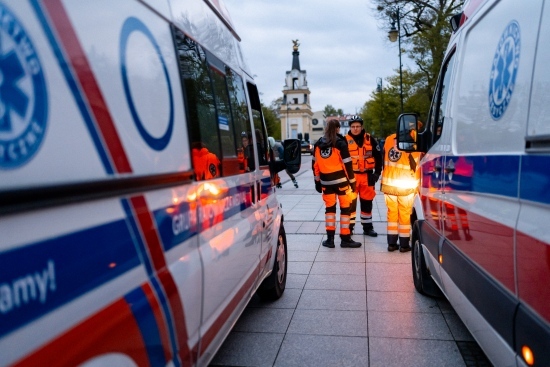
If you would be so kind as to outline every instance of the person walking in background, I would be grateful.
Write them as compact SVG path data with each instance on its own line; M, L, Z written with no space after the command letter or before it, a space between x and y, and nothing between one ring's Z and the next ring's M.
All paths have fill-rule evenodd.
M394 251L398 249L402 252L406 252L411 250L410 243L410 216L412 212L413 202L414 196L420 182L420 172L416 169L420 160L420 152L409 153L403 152L397 149L397 141L395 133L386 138L384 148L384 168L382 173L381 190L385 195L385 201L387 208L387 235L388 251Z
M338 200L340 208L340 227L341 247L359 248L362 244L351 239L350 224L350 206L356 187L356 183L352 167L351 159L345 138L339 134L340 124L337 119L330 119L327 123L324 136L315 143L312 164L316 190L321 193L325 204L325 223L327 238L321 245L331 248L335 247L334 240L336 228L336 205Z
M363 121L361 117L354 115L349 119L350 130L346 136L356 182L357 195L360 205L360 221L363 228L363 234L373 237L377 237L377 232L373 230L372 215L373 200L375 196L375 184L379 179L382 169L382 157L377 140L369 134L363 129ZM357 198L351 202L350 229L352 234L356 222Z
M284 149L283 145L272 137L270 136L268 139L270 146L274 153L274 157L277 161L283 159ZM298 189L298 184L294 175L287 170L285 168L285 171L287 174L291 179L296 189L297 187ZM276 183L276 187L278 188L282 188L282 184L281 184L279 175L277 174L278 181Z

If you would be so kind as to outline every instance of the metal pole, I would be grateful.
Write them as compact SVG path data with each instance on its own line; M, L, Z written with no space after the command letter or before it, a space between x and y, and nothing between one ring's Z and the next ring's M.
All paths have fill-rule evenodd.
M398 7L396 11L397 17L398 38L399 55L399 59L400 83L400 95L401 109L401 113L403 113L403 88L402 73L402 69L401 48L401 41L400 20L400 16L399 9Z
M377 79L377 85L378 91L380 94L380 123L379 136L382 137L383 133L382 134L383 114L384 105L383 102L383 80L380 76Z

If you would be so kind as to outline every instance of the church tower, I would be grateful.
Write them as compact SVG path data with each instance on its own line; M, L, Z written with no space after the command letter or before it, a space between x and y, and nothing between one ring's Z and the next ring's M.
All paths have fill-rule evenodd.
M293 40L293 57L291 70L286 72L285 85L283 91L283 102L281 106L281 119L282 139L295 138L301 138L303 140L311 140L312 118L313 114L310 103L310 91L307 84L307 74L305 70L301 70L299 59L299 45L298 40Z

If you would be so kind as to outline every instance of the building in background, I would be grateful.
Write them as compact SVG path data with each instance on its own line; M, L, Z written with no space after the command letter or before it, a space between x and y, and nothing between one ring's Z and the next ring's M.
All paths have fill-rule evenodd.
M291 70L286 72L285 85L283 89L283 101L280 109L281 127L281 136L283 140L290 138L313 141L312 136L313 127L317 127L321 122L317 118L317 125L313 125L313 113L311 109L310 98L310 91L307 84L307 74L305 70L301 70L300 66L298 49L299 45L298 40L293 40L293 57Z

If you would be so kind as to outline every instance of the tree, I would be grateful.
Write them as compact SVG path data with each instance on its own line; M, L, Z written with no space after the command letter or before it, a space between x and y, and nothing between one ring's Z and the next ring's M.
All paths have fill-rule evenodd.
M268 107L262 103L262 111L268 134L268 135L273 137L277 140L281 140L281 126L277 111L273 107L273 105Z
M336 109L331 105L326 105L323 111L325 116L339 116L344 115L344 114L342 109Z
M418 68L416 79L415 93L425 93L427 98L431 101L449 38L452 32L449 21L452 16L460 11L465 0L372 0L378 13L378 17L383 23L382 29L389 31L388 27L395 21L398 14L401 31L401 47L409 58L413 60Z

